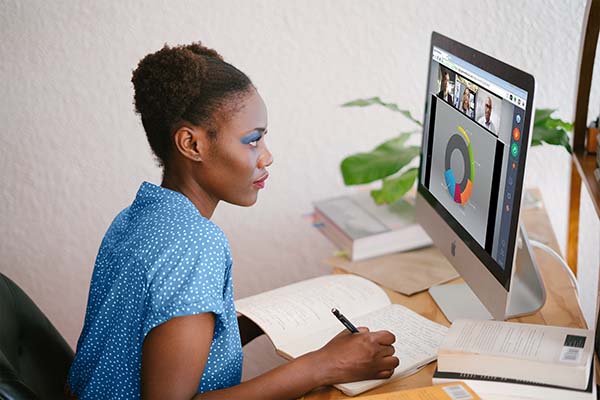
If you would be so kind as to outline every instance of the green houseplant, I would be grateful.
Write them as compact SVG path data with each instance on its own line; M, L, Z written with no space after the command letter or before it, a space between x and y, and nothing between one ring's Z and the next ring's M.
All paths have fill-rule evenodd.
M374 105L382 106L407 118L417 126L414 130L401 133L397 136L380 144L370 151L353 154L343 159L340 166L345 185L356 185L365 184L381 180L381 187L371 191L371 195L377 204L392 203L403 197L415 183L418 171L413 162L419 155L421 146L408 145L407 142L411 135L420 133L423 123L412 116L409 111L401 109L394 103L385 103L378 96L366 99L359 99L344 103L342 107L364 107ZM573 124L551 117L554 109L536 109L533 126L532 146L537 146L543 143L562 146L570 153L572 152L568 134L573 128Z

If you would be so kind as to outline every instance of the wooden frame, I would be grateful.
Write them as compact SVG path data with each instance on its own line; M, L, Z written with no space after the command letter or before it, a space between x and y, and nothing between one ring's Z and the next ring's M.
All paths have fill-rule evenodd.
M600 216L600 184L595 180L593 172L596 167L595 156L587 154L585 150L585 138L587 126L588 110L595 56L600 28L600 0L589 0L584 15L579 61L579 73L577 80L576 105L574 119L573 153L571 179L567 252L567 261L575 273L577 269L577 261L579 222L580 194L583 182L592 199L596 213Z

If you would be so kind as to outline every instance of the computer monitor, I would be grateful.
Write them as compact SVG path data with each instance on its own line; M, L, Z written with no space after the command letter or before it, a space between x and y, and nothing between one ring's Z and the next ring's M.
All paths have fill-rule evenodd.
M535 312L545 303L545 291L523 228L519 221L526 157L531 138L534 89L534 78L528 74L438 33L433 32L431 43L423 134L416 206L417 220L465 281L466 285L444 285L431 288L430 292L448 319L469 318L502 320Z

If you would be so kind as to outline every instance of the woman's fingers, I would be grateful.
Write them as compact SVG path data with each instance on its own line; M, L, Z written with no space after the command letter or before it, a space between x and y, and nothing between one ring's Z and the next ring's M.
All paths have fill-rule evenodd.
M389 370L383 370L378 372L376 376L376 378L381 379L385 379L390 378L393 374L393 370L391 369Z
M383 357L391 356L395 353L395 349L394 347L390 345L391 346L382 346L380 352L379 350L379 355Z
M400 363L400 361L398 357L392 356L387 356L389 357L385 357L380 361L379 366L380 369L385 370L391 369L392 370L396 368Z
M380 331L372 332L372 334L377 342L378 343L382 345L389 345L393 344L396 340L395 335L388 331L384 330Z

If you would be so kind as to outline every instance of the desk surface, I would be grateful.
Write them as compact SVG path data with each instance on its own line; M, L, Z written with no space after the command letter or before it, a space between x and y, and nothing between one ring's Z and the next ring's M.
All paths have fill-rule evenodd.
M545 305L535 314L510 320L512 321L537 324L542 324L581 328L587 327L576 297L575 292L568 275L557 260L547 253L535 247L536 260L546 287L547 297ZM547 214L544 208L536 208L523 211L523 218L529 237L542 242L559 252L559 247ZM386 289L386 291L392 302L404 305L432 320L448 326L449 322L435 304L427 291L409 297ZM402 379L398 379L367 392L364 394L373 394L386 393L406 389L428 386L432 384L432 376L436 366L435 362L428 365L418 373ZM322 400L345 399L349 398L337 390L331 387L317 389L303 397L304 400ZM460 282L459 278L453 282Z

